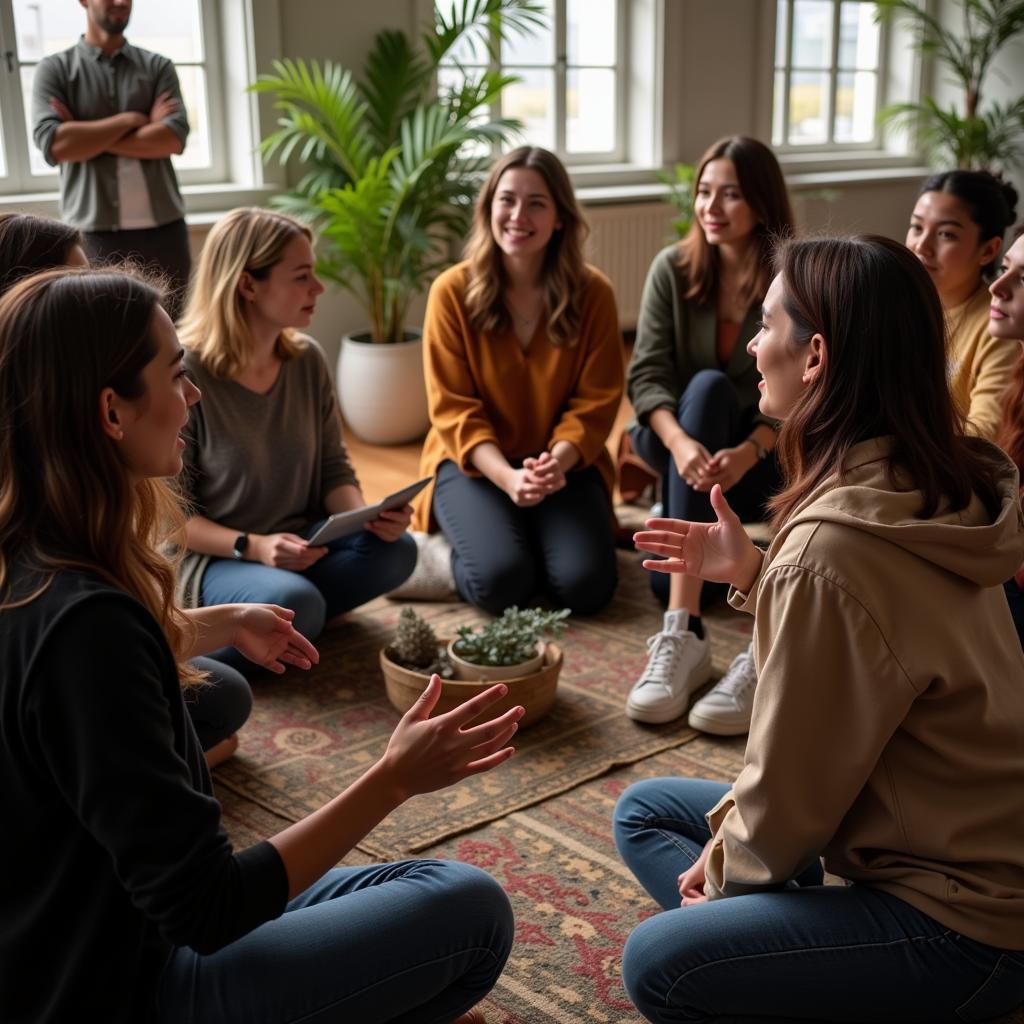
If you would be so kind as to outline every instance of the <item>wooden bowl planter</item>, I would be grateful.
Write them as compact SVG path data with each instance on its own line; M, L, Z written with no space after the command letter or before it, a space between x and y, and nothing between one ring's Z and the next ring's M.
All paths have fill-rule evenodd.
M456 679L442 679L442 691L434 714L446 712L500 681L507 684L509 691L505 698L488 708L488 717L495 717L512 707L521 705L527 710L518 725L523 728L541 719L550 709L556 698L557 681L563 662L562 651L556 643L548 642L545 646L542 666L536 671L518 678L501 675L496 678L470 680ZM428 675L398 665L387 656L386 649L380 652L380 664L384 677L388 699L399 712L405 713L421 695L430 680ZM487 667L476 666L483 670Z

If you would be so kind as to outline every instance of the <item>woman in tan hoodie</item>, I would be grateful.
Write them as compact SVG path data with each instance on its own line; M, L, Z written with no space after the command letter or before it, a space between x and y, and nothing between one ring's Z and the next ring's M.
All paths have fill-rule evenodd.
M640 924L626 944L622 967L630 996L649 1020L975 1021L1007 1012L1024 1000L1024 660L1000 586L1024 556L1024 531L1016 469L993 444L967 437L946 383L942 307L925 270L907 249L884 238L791 242L780 251L779 273L765 298L762 329L749 345L761 376L761 412L785 420L778 444L788 486L774 501L777 535L764 556L750 543L717 487L712 493L717 523L651 520L637 547L668 558L649 566L732 583L731 603L755 614L755 653L759 678L744 766L733 786L690 779L654 779L630 788L616 810L616 837L622 856L665 911ZM820 860L845 884L823 886Z

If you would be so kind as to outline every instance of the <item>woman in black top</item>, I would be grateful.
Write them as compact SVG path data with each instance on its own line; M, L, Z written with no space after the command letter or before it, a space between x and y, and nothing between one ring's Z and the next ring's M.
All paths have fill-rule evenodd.
M481 1019L470 1009L493 985L509 952L513 926L507 898L491 877L454 862L416 861L356 868L332 868L378 821L410 795L434 790L506 760L522 707L469 729L462 726L507 691L500 684L454 711L428 720L441 686L436 676L417 705L402 719L381 758L364 776L318 811L251 849L235 853L223 829L205 763L182 699L185 657L230 642L267 666L309 665L317 653L291 626L289 613L271 606L203 609L187 618L173 603L173 568L160 553L182 518L165 480L181 471L181 431L199 394L181 371L182 349L154 288L114 273L60 270L25 279L0 299L0 778L0 818L12 824L0 849L0 1016L6 1022L48 1022L99 1016L105 1021L468 1021Z

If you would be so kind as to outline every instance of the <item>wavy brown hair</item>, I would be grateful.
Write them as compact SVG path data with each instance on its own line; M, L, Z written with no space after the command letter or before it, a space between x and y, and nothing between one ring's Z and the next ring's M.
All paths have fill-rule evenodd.
M0 215L0 295L25 277L44 270L66 265L71 248L76 245L83 246L83 238L80 231L53 219L25 214L9 213Z
M464 254L469 263L465 299L469 321L479 332L492 333L511 327L511 318L501 295L509 280L502 259L502 253L491 231L491 208L501 176L511 168L526 168L537 172L543 179L553 199L561 226L555 230L546 248L541 275L544 285L548 335L555 346L572 346L578 341L587 274L582 248L590 229L576 199L566 170L555 155L539 147L522 146L511 151L495 163L477 198L472 229Z
M192 627L174 603L175 567L159 551L168 540L176 540L183 547L183 514L176 497L166 481L133 478L121 458L116 444L102 431L98 396L106 386L128 400L144 396L143 370L158 352L151 325L163 295L149 283L119 272L64 269L46 272L22 281L0 299L0 611L31 601L47 588L57 572L74 569L93 573L139 600L160 624L176 657L181 656L192 637ZM40 583L31 593L12 593L13 566L24 566ZM201 675L181 667L183 681L193 682Z
M783 174L772 150L758 140L745 136L730 136L718 140L707 149L700 159L694 181L697 187L708 164L721 158L731 161L736 171L739 188L758 221L740 281L740 297L746 307L764 298L773 275L772 256L775 244L795 234L795 222ZM685 278L685 297L702 306L716 301L721 275L719 247L709 244L699 223L694 219L687 235L679 244L678 265Z
M184 346L196 351L204 367L216 377L230 378L241 372L249 362L253 347L251 335L243 313L244 301L237 287L245 270L258 280L264 280L281 260L286 247L295 237L304 237L312 244L314 237L309 227L284 214L259 208L238 208L227 214L212 228L205 242L190 286L186 310L178 325L179 338ZM295 357L303 348L294 330L285 328L276 340L275 353L282 361Z
M775 260L783 283L782 306L793 323L790 345L805 346L816 333L825 339L824 367L784 422L777 447L787 486L770 502L777 528L812 490L841 467L850 449L860 441L884 437L891 438L890 473L895 469L923 495L918 517L930 518L944 501L953 512L965 508L975 492L992 512L998 506L992 458L964 435L964 419L955 406L947 384L943 311L936 289L921 262L904 245L876 235L790 242L782 245Z

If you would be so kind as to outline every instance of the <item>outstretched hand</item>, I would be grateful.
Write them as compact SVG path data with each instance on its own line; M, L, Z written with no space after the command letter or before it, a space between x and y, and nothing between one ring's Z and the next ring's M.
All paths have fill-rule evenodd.
M287 665L308 669L319 660L319 654L311 642L293 627L294 611L279 606L267 604L239 605L231 644L250 661L278 674L283 673Z
M666 573L683 573L710 581L730 583L741 590L748 590L761 566L761 555L744 530L740 521L724 497L721 486L716 484L711 490L710 500L717 518L715 523L702 523L671 519L650 519L646 521L648 529L633 535L636 549L665 557L643 560L644 568Z
M441 679L435 673L421 696L402 718L392 735L382 759L381 766L391 777L401 800L413 795L435 791L453 785L468 776L489 770L512 756L514 748L506 745L518 728L518 723L526 710L521 706L513 707L497 718L474 725L469 724L508 693L507 685L497 684L447 713L430 718L441 693Z

